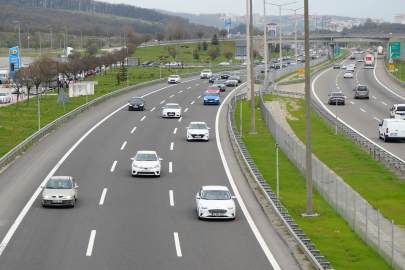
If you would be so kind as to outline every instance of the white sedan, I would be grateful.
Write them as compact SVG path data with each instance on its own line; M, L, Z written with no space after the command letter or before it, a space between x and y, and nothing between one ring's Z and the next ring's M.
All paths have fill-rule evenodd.
M228 62L222 62L218 65L221 66L230 66L230 63Z
M168 84L173 83L180 83L180 76L178 75L171 75L168 79Z
M227 187L225 186L217 186L213 185L211 186L202 186L200 190L196 195L196 210L198 214L198 219L207 218L235 219L235 204L233 200L237 197L231 195Z
M179 105L175 103L168 103L164 106L166 107L162 107L163 109L162 113L162 117L181 117L181 107L179 107Z
M132 176L143 175L151 175L155 176L160 177L161 173L161 161L164 160L160 158L155 151L138 151L134 158L131 158L132 162L131 168Z
M344 78L353 78L353 72L348 70L348 72L347 70L344 74Z
M11 95L7 92L0 92L0 103L2 104L6 103L10 103L11 101Z
M208 127L207 126L205 122L191 122L187 128L186 126L187 132L187 141L194 140L202 140L209 141L209 132L210 128Z

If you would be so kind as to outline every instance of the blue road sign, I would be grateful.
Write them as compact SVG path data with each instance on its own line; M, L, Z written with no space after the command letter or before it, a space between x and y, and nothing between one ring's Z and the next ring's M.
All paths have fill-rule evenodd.
M14 74L16 71L20 69L19 54L19 48L17 45L16 47L10 48L9 53L9 60L10 74Z
M231 19L226 19L225 22L225 26L231 26Z

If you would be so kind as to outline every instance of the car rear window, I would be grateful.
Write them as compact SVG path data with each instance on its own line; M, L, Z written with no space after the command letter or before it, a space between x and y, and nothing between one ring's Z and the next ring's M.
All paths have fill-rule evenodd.
M211 86L206 89L210 90L218 90L218 87L215 87Z
M397 109L397 111L405 111L405 106L398 106Z
M358 89L360 91L366 91L369 89L365 86L359 86Z
M332 93L332 96L335 97L343 96L343 94L341 93Z

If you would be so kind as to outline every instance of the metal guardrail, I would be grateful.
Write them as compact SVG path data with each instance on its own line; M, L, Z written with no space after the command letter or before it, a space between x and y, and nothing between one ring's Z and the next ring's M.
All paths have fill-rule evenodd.
M385 56L383 60L384 62L384 66L386 71L390 78L396 82L398 84L403 87L405 87L405 82L400 80L394 76L392 74L387 68L386 64L385 63Z

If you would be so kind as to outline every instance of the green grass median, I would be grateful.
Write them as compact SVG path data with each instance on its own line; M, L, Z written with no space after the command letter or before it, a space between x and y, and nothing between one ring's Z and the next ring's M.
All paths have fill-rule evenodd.
M314 188L313 193L313 210L321 216L308 219L299 217L299 214L306 212L306 184L305 179L281 151L279 151L279 167L280 195L282 204L287 208L290 214L311 240L331 264L334 269L369 269L371 270L390 269L389 265L373 250L364 243L364 242L351 228L324 200ZM251 130L250 109L250 102L243 101L242 119L243 135L242 139L250 155L269 185L275 190L276 188L276 155L275 142L269 132L262 119L259 107L258 97L256 97L256 107L255 112L256 122L256 135L248 134ZM240 103L238 103L235 113L236 126L239 130L240 124L239 118L240 112Z

